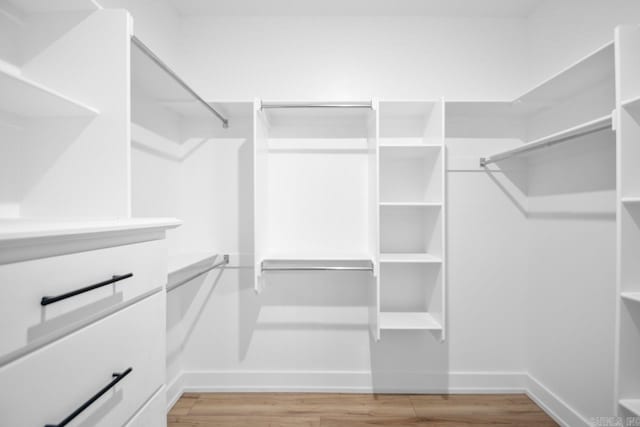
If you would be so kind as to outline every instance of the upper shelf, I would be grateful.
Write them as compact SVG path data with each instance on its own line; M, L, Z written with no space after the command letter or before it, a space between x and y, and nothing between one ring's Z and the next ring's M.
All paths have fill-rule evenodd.
M190 110L197 107L202 111L217 118L225 128L228 127L228 120L219 111L206 101L171 68L152 51L139 39L134 36L131 40L131 71L132 91L142 91L151 99L165 108L184 114L185 110Z
M525 118L552 107L565 100L579 94L585 90L606 82L614 83L615 77L614 42L610 42L586 56L512 100L469 101L465 100L447 101L447 116L456 117L471 117L478 118L497 117L514 119L515 118Z
M24 117L70 117L93 116L99 114L99 111L87 105L72 99L54 90L0 66L0 101L0 110Z

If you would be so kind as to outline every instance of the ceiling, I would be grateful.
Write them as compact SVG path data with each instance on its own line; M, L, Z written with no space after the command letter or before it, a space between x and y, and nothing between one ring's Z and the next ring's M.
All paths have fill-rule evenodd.
M441 16L474 17L526 18L542 0L168 0L181 15L255 16Z

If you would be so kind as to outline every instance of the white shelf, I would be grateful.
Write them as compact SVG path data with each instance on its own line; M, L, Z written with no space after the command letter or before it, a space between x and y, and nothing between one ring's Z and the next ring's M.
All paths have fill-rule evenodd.
M72 99L56 91L0 66L0 101L0 110L24 117L70 117L93 116L99 114L97 110L78 101Z
M498 159L492 161L499 161L503 158L522 154L535 149L544 147L555 141L576 136L586 132L592 131L607 125L611 126L612 122L611 114L609 114L604 116L581 124L555 133L526 143L516 148L496 153L491 156L486 158L487 161L497 157Z
M430 314L425 312L381 312L379 319L380 329L389 330L441 330L442 328L441 324Z
M380 262L383 263L441 263L442 259L433 255L417 253L386 253L380 255Z
M639 107L640 107L640 96L638 96L633 98L625 100L621 104L623 108L631 109L635 109Z
M379 138L379 146L386 148L424 148L439 149L443 146L441 144L437 144L431 143L423 138L400 137L396 138L389 137L385 138Z
M640 399L623 399L619 401L619 405L636 416L640 416Z
M440 202L380 202L379 205L385 207L442 207L443 204Z
M640 303L640 292L625 292L621 293L621 295L622 298L627 300L636 302Z
M640 197L624 197L620 200L625 204L635 204L640 203Z

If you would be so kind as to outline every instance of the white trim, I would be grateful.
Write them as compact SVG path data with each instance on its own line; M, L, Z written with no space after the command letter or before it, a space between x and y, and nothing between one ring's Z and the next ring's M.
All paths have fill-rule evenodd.
M185 371L180 376L182 390L188 392L304 392L381 393L493 393L524 393L527 379L526 372L454 372L444 375L425 372L388 372L380 374L373 374L369 371ZM177 378L169 388L177 387Z
M184 393L184 375L181 371L166 387L166 394L167 414L170 411Z
M184 392L209 392L213 393L254 392L327 392L356 393L409 393L492 394L525 393L552 418L562 426L590 426L589 422L567 403L526 372L506 371L451 372L445 375L422 372L390 372L372 375L371 371L183 371L167 386L167 412L169 412ZM434 384L430 387L418 386L415 384Z
M526 388L528 396L552 418L560 425L570 427L577 427L581 426L588 427L592 424L567 403L529 374Z

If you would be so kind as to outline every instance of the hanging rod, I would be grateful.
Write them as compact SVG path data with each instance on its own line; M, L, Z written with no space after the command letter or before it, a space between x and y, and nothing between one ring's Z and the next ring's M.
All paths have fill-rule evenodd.
M272 266L268 265L271 263L278 262L287 262L281 261L265 260L261 262L261 272L270 271L369 271L373 272L374 270L373 262L369 261L369 265L365 266L333 266L329 265L325 266L303 265L302 264L294 265Z
M135 36L131 36L131 41L148 57L161 68L182 87L188 92L208 110L220 120L223 124L223 128L228 128L229 124L228 120L201 97L183 80L165 63L138 38Z
M212 270L219 268L223 266L228 265L229 261L229 255L224 255L223 260L208 267L182 280L177 284L170 287L167 287L166 291L169 292L174 290L180 287L194 279Z
M504 160L508 158L542 148L547 148L562 143L593 134L612 129L612 122L611 115L603 118L592 121L552 136L543 138L537 141L525 144L525 146L510 150L488 157L484 157L480 158L480 167L485 167L489 164ZM587 129L577 133L571 133L581 129ZM568 136L561 136L570 133Z
M294 103L290 104L282 103L269 103L261 102L261 109L292 109L315 108L365 108L372 109L373 107L372 102L360 103L312 103L302 104Z

